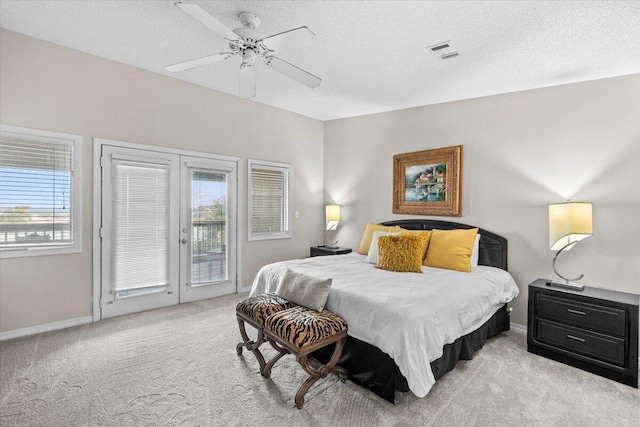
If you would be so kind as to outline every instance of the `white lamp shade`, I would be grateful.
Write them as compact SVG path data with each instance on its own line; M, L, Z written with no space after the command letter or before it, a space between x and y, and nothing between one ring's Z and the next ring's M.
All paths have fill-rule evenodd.
M551 250L558 250L571 243L575 243L593 234L592 225L592 204L588 202L568 202L565 203L549 205L549 242ZM575 245L571 245L565 249L569 250Z
M326 230L336 230L338 224L340 220L340 205L327 205L325 210L326 216Z

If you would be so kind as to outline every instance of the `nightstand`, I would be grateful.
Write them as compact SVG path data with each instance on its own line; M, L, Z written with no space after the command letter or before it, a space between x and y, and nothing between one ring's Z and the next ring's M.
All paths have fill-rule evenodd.
M633 294L585 286L582 291L554 287L547 285L547 280L539 279L529 284L527 343L528 351L593 373L634 387L638 389L638 344L640 296Z
M353 249L340 247L336 248L331 248L324 246L311 246L310 249L310 257L322 256L331 255L338 255L351 253Z

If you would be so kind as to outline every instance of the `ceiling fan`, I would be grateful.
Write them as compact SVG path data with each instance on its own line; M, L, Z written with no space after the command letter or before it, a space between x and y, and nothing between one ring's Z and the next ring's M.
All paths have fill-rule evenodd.
M230 51L203 57L188 61L167 66L166 70L170 72L178 72L204 65L226 60L234 56L239 56L243 59L240 68L240 82L239 97L244 98L253 98L256 93L256 60L261 59L271 68L292 79L312 89L320 85L321 79L273 55L275 51L303 46L315 42L315 34L304 26L267 37L256 29L260 23L259 17L249 12L242 12L238 16L243 26L232 31L208 13L195 4L177 2L176 6L228 41Z

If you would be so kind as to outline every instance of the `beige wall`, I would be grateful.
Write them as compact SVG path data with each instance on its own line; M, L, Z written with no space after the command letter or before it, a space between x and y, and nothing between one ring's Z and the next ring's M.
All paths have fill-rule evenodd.
M342 220L338 234L341 246L357 247L366 223L411 217L392 214L392 156L396 154L463 144L462 217L446 219L479 226L509 238L509 268L522 292L515 303L512 321L526 326L527 284L538 277L554 278L551 263L554 253L548 249L547 205L569 199L593 202L594 236L583 241L558 259L558 269L567 275L585 274L584 284L640 294L640 74L629 76L481 98L325 122L325 201L342 204Z
M3 124L82 135L82 253L78 254L0 260L0 332L92 315L92 211L93 137L242 157L240 180L243 208L240 212L241 235L239 239L241 250L240 285L250 285L260 265L278 260L308 256L309 246L322 241L323 203L323 123L300 115L210 90L160 75L72 50L7 31L0 30L0 120ZM293 169L293 208L300 213L299 219L294 219L293 239L248 242L246 230L246 158L292 163Z
M509 267L523 293L514 304L514 322L526 324L526 284L538 277L553 277L547 239L547 205L571 198L594 203L594 235L560 258L558 267L567 274L584 273L583 283L640 294L640 75L630 76L416 108L324 123L299 115L198 87L190 84L2 30L0 34L0 123L77 134L83 136L82 197L82 254L0 260L0 332L91 315L92 291L92 138L97 137L242 157L240 178L242 202L246 203L246 158L288 162L294 166L294 209L300 212L300 219L294 219L294 239L248 243L246 236L246 209L241 209L241 285L249 285L259 266L276 260L307 256L308 246L322 241L323 175L326 201L343 205L338 237L341 246L357 247L365 223L410 217L391 214L392 160L393 154L463 144L463 216L452 220L477 225L509 238Z

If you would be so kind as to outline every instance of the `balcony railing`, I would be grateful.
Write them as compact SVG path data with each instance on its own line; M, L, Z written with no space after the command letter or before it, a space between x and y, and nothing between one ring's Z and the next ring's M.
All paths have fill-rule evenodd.
M51 222L29 221L27 222L0 222L0 245L15 245L26 244L49 243L66 243L71 242L71 233L69 221L61 222Z
M226 231L226 220L210 220L202 221L192 220L192 253L191 276L191 284L196 285L200 283L205 283L213 281L226 280L227 276Z
M205 256L217 252L224 252L226 244L226 220L192 220L192 239L193 245L192 254L194 258L197 256Z
M0 245L12 245L55 242L62 243L71 241L71 230L68 222L8 222L0 224ZM205 257L215 253L225 252L226 242L226 220L210 220L198 221L194 220L192 228L193 256L195 261L197 257Z

